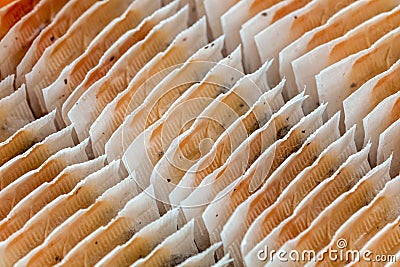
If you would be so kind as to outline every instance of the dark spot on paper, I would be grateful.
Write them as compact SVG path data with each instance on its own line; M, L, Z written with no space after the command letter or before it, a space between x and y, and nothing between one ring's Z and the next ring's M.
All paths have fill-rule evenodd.
M358 85L355 83L353 83L350 85L352 89L353 88L354 88Z
M56 256L55 259L56 262L60 262L61 260L62 259L58 256Z
M215 44L213 43L212 42L211 47L214 47Z
M218 217L218 214L216 214L216 217Z
M116 58L113 56L110 58L110 62L114 60Z
M99 244L98 243L98 241L95 241L95 245Z
M183 38L184 43L187 39L186 36L185 38Z
M65 85L69 82L68 81L67 79L64 79L64 83Z
M240 103L240 107L243 108L244 106L243 102L241 105Z
M294 19L297 19L299 17L295 16L294 15Z
M303 130L302 133L305 134L306 132L306 130Z
M208 45L204 47L204 49L208 49L210 47Z
M267 12L264 12L260 14L265 17L266 15L267 17Z
M52 37L51 35L50 40L52 43L55 39L55 37L53 36Z
M172 180L168 178L167 181L168 182L170 183L171 181Z

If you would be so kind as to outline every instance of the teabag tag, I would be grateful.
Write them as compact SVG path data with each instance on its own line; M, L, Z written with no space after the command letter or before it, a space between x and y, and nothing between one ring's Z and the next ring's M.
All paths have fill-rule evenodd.
M17 156L26 152L26 151L37 143L43 141L43 139L57 131L55 124L55 111L47 115L28 124L20 129L6 140L0 144L0 167L8 161Z
M179 203L183 200L200 184L203 179L225 163L228 158L240 145L247 138L255 131L265 125L269 120L273 113L280 109L284 104L283 98L281 94L282 90L282 86L277 87L263 94L251 108L245 114L240 117L216 140L211 150L187 171L177 186L171 193L169 197L171 203L175 204ZM267 85L265 72L270 64L265 64L258 72L248 75L242 80L242 84L246 83L245 81L255 83L253 84L248 84L249 88L262 88ZM264 85L259 85L260 82L265 83Z
M390 68L400 57L400 29L397 28L384 36L369 48L352 55L333 65L323 70L316 78L318 93L320 102L329 102L327 112L328 116L330 116L338 111L343 109L343 101L361 86L370 79Z
M85 150L90 140L86 140L73 148L66 148L58 152L46 160L40 167L25 174L17 179L0 191L0 200L2 204L0 208L0 218L4 219L14 206L20 202L23 198L28 196L31 192L42 184L51 181L65 168L70 165L83 162L89 160Z
M359 127L357 127L356 137L357 145L360 146L363 144L364 138L363 124L362 119L366 117L376 106L386 98L395 93L400 89L396 86L400 83L399 77L400 69L400 59L388 70L376 76L368 81L343 101L343 106L345 118L345 125L347 130L355 124Z
M167 238L160 244L148 255L146 257L135 262L132 266L175 266L183 262L188 258L198 253L198 250L194 241L194 220L191 221Z
M129 201L137 195L137 187L132 177L128 177L106 191L91 205L88 208L79 210L55 228L46 238L43 243L28 253L25 257L18 261L15 266L38 265L54 265L61 261L78 243L93 232L100 227L108 224L126 204Z
M35 115L38 116L46 112L46 108L42 90L54 82L65 67L82 54L96 36L102 30L115 18L119 16L123 13L133 0L108 0L98 2L93 5L78 18L64 35L55 42L52 46L48 47L32 69L25 77L31 105L33 106Z
M185 79L171 77L170 81L160 88L155 88L143 104L141 110L140 106L132 115L137 113L132 121L135 124L136 130L139 134L128 148L124 156L124 161L131 171L135 172L139 178L138 182L142 187L148 184L154 167L168 149L175 138L190 127L196 119L205 109L210 107L215 99L234 86L237 80L243 75L241 63L241 52L238 48L231 56L222 60L217 63L200 63L201 65L206 64L211 69L202 80L200 83L190 86L192 83L197 82L196 78L197 74L190 78L186 75ZM199 63L195 63L190 65L191 69L189 73L198 67ZM234 78L226 82L226 76ZM132 134L131 130L128 134Z
M0 29L0 40L7 34L9 30L27 14L32 11L32 10L41 0L10 0L9 3L4 3L7 4L1 7L0 12L0 23L2 26Z
M255 40L255 36L263 30L272 24L276 21L297 9L302 7L312 0L288 0L286 1L282 1L262 11L255 15L242 25L240 32L240 36L243 49L244 65L246 72L250 73L256 70L261 64Z
M105 266L103 267L112 266L128 266L141 258L145 257L158 245L165 239L177 231L179 226L178 221L180 210L181 209L177 208L170 211L157 220L145 226L124 244L117 247L95 265L96 267Z
M400 1L396 0L387 1L389 0L364 0L354 2L334 15L323 25L308 32L282 50L279 54L279 71L281 77L286 77L289 96L303 90L305 88L297 88L291 62L315 48L334 39L343 35L348 31L367 20L382 12L388 11L400 4ZM317 102L317 99L309 101Z
M379 144L377 150L377 163L380 164L392 156L393 159L390 172L391 176L394 177L399 174L400 170L399 158L400 156L400 150L397 145L399 141L400 135L400 120L397 120L391 125L380 135L379 140Z
M256 192L238 208L238 212L247 212L246 218L244 222L248 229L243 238L241 249L242 255L245 255L263 238L256 233L259 229L250 226L253 222L261 213L264 210L273 204L286 187L291 183L302 170L311 165L328 146L336 140L340 138L339 125L339 114L337 114L311 135L300 150L289 157L271 176L261 189Z
M16 69L32 42L45 27L50 24L59 11L69 0L51 1L53 0L41 0L33 9L18 21L4 37L1 41L0 49L0 53L2 56L0 60L0 80L12 74L16 74Z
M44 183L29 194L29 196L20 201L9 214L5 220L0 223L1 234L0 235L0 239L4 240L12 234L22 228L28 220L43 209L48 204L61 195L69 193L76 185L78 183L92 173L101 169L105 164L105 156L94 160L76 164L65 168L53 181Z
M14 80L15 76L16 75L12 74L3 79L0 83L0 99L1 99L10 95L14 92Z
M43 54L46 48L52 45L57 40L64 35L75 21L89 8L98 0L78 1L80 0L69 0L59 11L52 22L45 28L41 32L35 39L17 67L16 72L17 76L16 85L18 87L25 83L25 75L31 71L33 67Z
M240 43L240 36L239 32L243 24L259 12L276 4L282 0L244 0L238 2L225 13L221 17L221 24L223 32L226 38L225 40L226 48L227 52L229 53L235 49Z
M199 49L207 43L206 21L203 19L196 24L180 33L172 44L168 47L166 51L160 53L141 69L128 85L127 89L122 92L111 102L107 105L92 125L89 132L91 139L94 143L94 150L96 154L100 154L104 153L106 143L118 127L122 124L125 117L141 105L154 88L171 72L182 64Z
M62 108L62 118L67 125L71 123L67 115L69 111L84 92L97 81L106 75L115 63L134 45L138 42L144 39L151 30L162 21L176 13L178 9L179 3L177 0L172 3L159 9L151 15L146 18L134 29L128 31L119 38L104 54L99 61L99 63L87 73L81 84L74 88L69 97L65 101Z
M207 17L207 19L211 32L212 36L212 40L217 38L223 34L221 22L221 16L239 1L240 0L223 0L216 2L212 0L204 0L204 6Z
M296 80L297 88L306 88L307 93L314 102L306 102L306 108L310 108L318 106L319 101L317 87L315 76L319 74L322 70L339 61L351 55L369 47L376 41L387 33L396 28L400 22L400 7L396 7L392 11L383 13L376 16L358 26L341 37L319 46L302 56L292 62L292 66L294 74Z
M329 178L320 184L306 197L302 200L294 210L293 215L284 220L275 228L260 242L250 251L248 258L254 257L253 263L257 258L256 253L266 247L271 250L277 250L286 242L294 238L307 229L315 218L330 204L342 194L351 189L370 169L368 161L368 154L370 147L369 145L361 151L349 157L347 161Z
M163 21L152 29L148 35L142 40L130 48L118 61L103 78L94 83L79 99L68 113L68 117L73 124L77 132L78 138L82 139L89 135L89 129L91 125L108 103L111 102L116 95L127 88L130 80L155 56L160 52L165 50L180 32L187 28L187 23L181 23L187 21L188 11L187 6L175 15ZM91 109L88 113L87 106L91 106Z
M19 155L10 160L2 166L0 168L0 190L3 189L14 181L19 177L28 172L39 167L43 163L52 155L61 150L65 148L74 146L73 135L73 126L64 129L58 132L54 133L47 137L41 142L37 144L32 147L27 151L21 155Z
M317 0L312 1L302 8L291 13L265 29L255 37L256 43L261 60L261 62L265 62L266 60L275 59L274 63L271 68L268 78L270 84L274 85L279 82L279 64L278 57L281 50L308 31L323 24L333 15L340 10L354 1L355 0L346 0L339 3L334 0Z
M46 110L51 110L55 109L60 110L64 102L75 88L80 84L89 70L96 66L103 54L127 31L137 26L141 21L155 10L160 7L160 1L136 0L131 4L121 16L115 19L102 30L94 39L83 53L69 65L63 69L61 73L58 77L55 82L48 87L43 89L44 100L46 105ZM63 125L61 114L59 116L59 123Z
M35 119L29 106L26 93L25 85L24 85L16 91L10 95L4 98L0 99L0 123L1 127L0 132L0 142L4 141L14 134L19 129L23 127Z
M221 247L222 243L220 242L214 244L204 251L196 255L189 258L185 261L177 266L180 267L206 267L211 266L216 263L215 260L215 255L217 250Z
M263 153L250 168L242 179L236 183L234 191L230 193L230 205L233 209L230 216L227 218L220 235L224 245L224 251L229 253L236 261L241 262L242 258L240 250L240 246L247 230L251 223L248 221L253 221L259 213L259 209L254 209L251 204L252 195L260 186L269 181L279 167L291 154L296 153L303 143L313 132L321 127L323 123L322 117L325 107L321 105L321 108L305 117L288 132L284 138L279 140L273 144L272 148ZM237 237L233 238L229 236L228 232L233 233ZM248 202L251 206L251 209L246 203ZM223 217L221 213L218 218ZM240 221L243 223L238 223Z
M125 243L137 232L145 226L159 218L158 210L155 199L151 198L151 188L147 188L147 192L143 192L129 201L121 211L105 226L100 227L76 245L60 263L72 266L75 266L83 264L93 266L113 249L117 246Z
M363 120L364 130L364 144L370 141L372 142L372 150L370 154L370 159L373 165L377 162L377 150L380 136L389 126L400 118L400 91L383 100L381 103L376 106L374 110L367 115Z
M220 38L210 45L204 47L199 50L192 56L179 68L173 71L159 83L155 87L148 88L149 90L148 95L143 103L125 118L123 123L114 133L106 145L106 152L109 158L121 158L129 146L140 133L145 130L143 126L139 127L136 127L136 122L134 119L140 116L146 116L149 108L153 108L161 98L167 99L180 97L176 95L176 91L177 91L189 88L194 83L202 79L209 71L222 57L221 51L223 46L223 38ZM175 93L175 94L166 94L170 91ZM134 102L133 106L140 104L135 102ZM149 116L147 120L151 121ZM164 103L158 103L161 105ZM167 101L168 103L172 101Z
M90 206L101 195L107 190L123 180L127 176L126 171L121 168L121 162L116 161L89 175L82 181L77 184L71 192L61 195L52 201L30 218L26 224L11 237L9 237L5 243L4 252L8 254L8 259L18 260L27 254L33 249L43 243L45 239L55 228L61 224L80 209L84 209ZM25 200L19 203L25 202L30 200ZM36 194L32 192L32 197Z
M390 159L383 164L376 167L372 170L364 177L349 191L339 197L325 209L318 216L307 229L295 238L285 243L279 250L284 250L290 248L301 249L298 251L303 251L309 249L318 253L330 242L332 237L340 226L358 210L372 201L377 194L384 188L386 183L391 179L389 175ZM320 253L316 256L320 258ZM246 258L246 260L250 260L250 258Z

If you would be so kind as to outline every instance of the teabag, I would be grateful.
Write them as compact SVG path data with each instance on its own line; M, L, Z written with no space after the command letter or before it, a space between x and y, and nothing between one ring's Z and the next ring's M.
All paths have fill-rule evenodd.
M330 204L342 194L351 189L370 169L368 161L368 154L370 147L369 145L361 151L349 157L345 163L329 178L324 181L309 193L298 205L294 210L293 215L284 220L275 228L260 242L248 253L248 258L254 258L252 263L256 264L257 252L266 247L270 250L278 250L283 244L297 236L308 228L313 220ZM260 260L258 265L262 263Z
M363 119L364 133L364 144L370 141L372 142L372 150L370 154L370 159L372 164L375 164L377 161L377 150L380 136L389 126L400 118L400 91L390 96L385 99L379 104Z
M239 1L240 0L221 0L217 2L216 2L212 0L204 0L204 6L207 17L207 19L211 32L212 36L212 40L217 38L223 34L221 22L221 16Z
M400 29L397 28L380 39L369 48L352 55L333 65L323 70L316 77L317 88L320 102L329 102L327 112L328 116L330 116L343 108L342 104L344 100L370 79L390 68L400 57Z
M76 245L60 263L72 266L75 266L83 264L93 266L117 246L125 243L132 238L133 235L145 226L159 218L158 210L155 199L151 198L151 187L144 192L143 192L129 201L121 211L105 226L100 227Z
M284 104L282 93L283 82L281 85L263 94L251 108L248 112L239 118L219 137L209 152L190 168L182 178L177 187L171 193L169 197L171 203L176 204L184 200L201 182L205 177L223 165L231 154L239 147L241 143L251 135L255 131L265 125L274 113L280 109ZM260 81L266 82L266 77L265 72L269 64L267 64L257 72L246 77L245 80L249 82L253 80L255 83L249 86L253 87ZM256 78L260 78L258 82Z
M4 189L7 186L24 174L30 171L39 167L43 163L52 155L61 150L65 148L74 146L73 135L73 126L65 128L61 131L54 133L47 137L41 142L33 146L29 150L22 154L15 157L0 167L0 190Z
M25 76L27 88L29 93L29 97L31 104L34 108L35 115L38 116L46 112L46 108L42 90L54 82L65 67L82 54L96 36L102 30L115 18L119 16L123 13L133 0L109 0L97 2L86 11L78 18L64 35L55 42L52 46L48 47L29 73Z
M160 7L160 0L156 1L142 0L136 0L131 4L121 16L115 19L102 30L94 39L83 53L69 65L63 69L61 73L58 77L55 82L48 87L43 89L44 100L46 105L46 110L60 109L65 101L73 90L80 84L89 70L96 66L103 54L128 30L135 28L141 21L143 19ZM59 120L60 125L64 124L60 113Z
M315 48L334 39L343 35L348 31L367 20L382 12L388 11L397 6L400 2L400 1L396 0L389 1L385 0L363 0L361 1L357 1L344 8L334 15L323 25L308 32L282 50L279 54L279 71L281 77L286 77L289 96L303 90L305 88L297 88L291 62ZM313 101L318 101L315 98Z
M226 38L225 40L226 48L227 52L229 53L235 49L240 43L240 36L239 32L243 24L259 12L272 6L280 2L282 0L244 0L238 2L232 7L224 14L220 18L223 32Z
M151 15L147 17L134 29L128 31L119 38L104 54L100 59L98 64L88 72L82 82L75 88L73 90L63 105L62 110L62 118L66 124L71 124L67 114L83 93L92 85L107 74L108 72L123 55L134 45L145 38L152 29L162 21L173 15L177 12L179 1L175 1L170 4L157 10Z
M3 252L8 254L7 259L15 261L21 258L27 254L33 249L43 243L45 239L56 228L79 210L87 208L94 203L97 198L110 188L114 186L125 178L127 174L122 167L120 161L116 161L89 175L76 185L72 191L66 194L59 196L39 211L28 220L23 227L6 240ZM32 197L36 194L32 192Z
M25 174L17 179L0 191L0 200L2 204L0 208L0 218L4 219L14 206L20 202L23 198L28 196L31 192L42 184L51 181L65 168L70 165L82 162L87 161L88 157L85 151L86 147L88 146L89 140L86 140L73 148L66 148L58 152L46 160L40 167Z
M153 87L148 88L144 87L147 96L140 106L136 101L132 100L132 107L139 106L124 119L124 121L114 133L106 145L106 153L109 158L120 158L129 146L140 133L144 130L143 127L137 128L136 123L134 119L142 113L145 115L146 109L153 107L161 97L170 98L175 98L178 96L166 94L171 88L175 90L188 88L194 83L202 79L209 71L222 57L221 51L223 47L223 38L219 38L215 42L200 49L193 55L181 66L170 73L159 83ZM152 105L146 105L151 101ZM180 84L180 87L175 87Z
M198 253L198 250L194 241L194 221L192 220L184 226L175 233L168 237L160 244L148 255L146 257L135 262L132 266L175 266L183 262L188 258Z
M320 154L332 143L340 138L339 125L339 114L337 114L311 135L300 150L289 157L271 176L261 189L256 192L246 201L238 207L237 212L247 212L246 218L244 222L248 229L243 238L241 245L241 249L242 255L246 255L256 244L262 240L262 237L256 234L259 228L249 227L253 222L261 213L264 210L274 203L283 191L296 177L302 170L313 164Z
M357 125L356 140L359 147L363 144L364 138L363 124L362 119L366 117L376 106L386 98L395 93L399 90L397 86L400 81L398 77L400 72L400 59L388 70L376 76L368 81L343 101L343 106L345 118L345 125L347 129L351 127L355 124Z
M25 75L30 72L47 47L51 46L54 42L64 35L75 21L98 0L78 1L80 0L69 0L59 11L52 22L45 28L39 34L33 41L30 47L17 67L16 72L17 76L16 85L18 87L25 83Z
M399 141L400 135L400 120L397 120L391 125L380 135L379 140L379 144L377 150L377 163L380 164L392 156L393 159L390 171L391 176L394 177L399 174L400 170L400 149L397 145Z
M340 10L354 1L355 0L346 0L339 3L334 0L316 0L309 2L306 6L291 13L265 29L255 37L256 43L261 60L261 62L265 62L266 60L275 59L274 63L271 68L268 78L270 84L274 85L279 82L279 64L278 57L281 50L308 31L323 24L333 15Z
M182 72L175 75L177 77L169 76L164 82L164 86L155 88L140 108L130 115L134 116L131 121L135 124L134 134L129 130L130 135L136 134L137 136L127 150L124 156L124 160L130 171L135 172L139 178L138 183L142 186L147 186L154 167L168 149L175 138L190 127L196 119L210 104L217 97L233 87L238 79L243 76L241 62L241 52L238 48L231 56L222 60L217 63L200 63L202 65L206 64L211 69L202 80L200 83L191 86L192 83L197 82L198 68L199 63L195 63L189 66L191 70L186 70L192 75L185 75L184 79L178 79ZM226 82L226 76L233 78Z
M0 99L0 126L1 124L0 133L0 142L4 141L14 134L19 129L23 127L35 119L30 108L27 100L27 96L25 86L24 84L23 86L13 93L6 97Z
M187 259L187 260L177 266L180 267L206 267L211 266L216 263L215 260L215 256L217 249L221 248L222 242L219 243L216 243L204 251Z
M69 0L51 1L53 0L41 0L33 9L18 21L4 37L1 41L0 52L2 56L0 60L0 80L3 79L9 75L16 73L16 69L33 40L37 37L41 30L50 24L59 11ZM21 6L18 12L24 8Z
M175 40L165 51L160 53L141 69L135 77L131 81L126 89L115 97L115 99L107 105L91 126L89 133L94 143L94 150L96 154L100 154L104 153L106 143L118 127L122 124L125 117L141 105L154 88L171 72L182 64L199 49L207 44L206 20L202 19L190 28L185 30L177 36Z
M321 213L311 224L307 229L295 238L285 243L279 250L284 250L289 248L300 249L299 251L312 250L318 253L330 242L332 237L340 226L358 210L372 201L377 194L384 188L386 183L391 179L389 175L390 159L383 164L376 167L372 170L364 177L349 191L339 197L325 209ZM320 257L319 253L317 257Z
M0 99L2 99L10 95L14 92L14 80L15 76L16 75L12 74L3 79L0 83Z
M30 251L27 255L17 262L15 266L37 265L41 266L46 265L54 265L62 261L69 252L81 241L100 227L108 224L126 204L129 201L137 195L137 186L132 177L128 177L106 191L91 205L88 208L79 210L55 228L46 238L42 244Z
M250 73L256 70L261 64L255 40L255 36L263 30L272 24L276 21L297 9L302 7L312 0L287 0L285 1L281 1L274 5L262 11L255 15L242 25L240 32L240 36L243 49L244 67L247 73Z
M29 194L30 195L19 202L8 215L6 219L0 222L0 228L1 230L0 239L4 240L23 227L28 220L44 208L48 204L61 195L69 193L76 185L78 183L92 173L101 169L105 164L105 156L94 160L76 164L66 167L53 181L44 183Z
M242 262L240 248L241 243L250 224L259 215L260 209L256 208L250 203L253 199L252 193L256 192L258 188L269 181L270 178L274 177L274 171L279 170L279 166L284 163L286 159L301 148L303 143L313 132L321 127L323 123L322 117L325 107L321 106L322 107L304 118L289 131L283 139L279 140L273 144L272 149L269 149L257 159L257 160L250 168L242 179L236 183L234 191L230 193L230 206L234 208L230 217L226 221L221 233L221 238L224 244L224 251L229 253L235 261ZM232 239L227 232L235 233L236 238ZM238 217L242 223L238 223ZM222 217L220 213L219 218Z
M319 74L322 70L339 61L351 55L369 47L376 41L387 33L396 28L400 21L400 7L396 7L392 11L383 13L376 16L358 26L341 37L333 40L314 49L302 56L292 62L292 66L294 74L296 80L297 88L306 88L307 93L314 102L308 101L306 104L306 108L312 109L310 108L318 106L319 102L317 87L315 76Z
M26 151L37 143L43 141L43 139L57 131L55 124L55 111L47 115L28 124L20 129L6 140L0 144L0 167L8 161L17 156L26 152Z
M5 5L0 9L0 23L2 26L0 29L0 40L7 34L9 30L27 14L32 11L32 10L41 0L9 0L8 3L4 2L0 3Z
M118 246L94 266L98 267L103 266L128 266L141 258L145 257L158 245L165 239L177 231L179 227L178 220L180 213L180 209L176 208L167 213L159 219L145 226L123 245Z
M116 95L127 88L130 80L158 53L165 50L180 32L187 28L187 23L181 23L187 21L188 11L187 6L173 16L163 21L152 29L146 37L131 47L118 61L103 78L94 83L79 99L68 113L68 117L73 124L77 132L78 138L82 139L89 135L89 129L91 125L108 103L111 102ZM88 113L87 106L92 107Z

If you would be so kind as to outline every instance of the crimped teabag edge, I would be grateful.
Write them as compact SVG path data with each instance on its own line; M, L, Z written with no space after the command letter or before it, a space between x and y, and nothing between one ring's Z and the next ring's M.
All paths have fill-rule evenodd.
M25 85L24 85L16 91L10 95L4 98L0 99L0 126L1 124L0 133L0 142L4 141L10 137L22 127L33 121L35 119L30 108L28 103Z
M163 96L168 90L175 89L185 89L186 85L190 86L193 81L200 81L209 71L222 57L221 51L223 44L223 38L220 38L213 43L200 49L181 65L176 69L171 72L159 83L153 87L148 88L143 87L144 92L147 96L142 103L138 103L132 99L132 105L134 109L124 120L124 121L113 134L106 145L106 150L108 157L112 158L116 157L118 158L123 156L129 146L140 133L144 130L142 125L138 130L136 126L135 118L145 111L144 109L153 107L147 107L147 104L151 101L153 106L158 99ZM183 83L179 88L172 88L178 84L180 84ZM124 162L129 166L128 162Z
M217 2L213 0L204 0L204 6L207 17L207 20L211 31L212 39L216 39L223 34L222 27L220 19L222 15L238 2L240 0L221 0Z
M42 28L43 29L51 22L58 12L69 0L51 1L53 0L41 0L29 13L16 23L1 41L0 50L1 57L0 70L0 79L2 79L9 75L16 73L16 69L32 42L37 36Z
M199 49L207 43L206 20L201 20L190 28L185 30L177 36L175 41L163 52L161 52L146 64L135 76L130 82L126 89L117 95L112 102L108 104L94 122L90 128L89 133L94 143L93 149L96 155L105 153L105 145L115 131L123 122L125 117L137 108L143 103L155 87L171 72L182 64Z
M368 161L368 154L370 147L369 145L361 151L350 156L340 167L335 173L334 175L324 181L311 191L310 194L301 201L294 210L293 214L281 222L278 227L274 228L267 236L253 248L249 254L248 258L254 257L254 253L259 251L266 247L272 250L277 250L287 241L294 238L303 231L307 229L313 220L330 204L342 194L345 193L353 187L370 169ZM252 263L255 263L254 259Z
M47 137L41 142L35 145L27 151L20 155L15 157L0 167L0 191L24 174L32 170L37 168L41 165L52 155L61 150L65 148L74 146L73 135L73 126L64 129L58 132L54 133Z
M0 99L1 99L10 95L14 92L14 84L15 76L16 75L12 74L3 79L0 83Z
M18 266L24 266L29 265L33 266L54 265L62 261L69 252L82 240L100 227L106 225L125 206L127 202L134 198L138 193L136 184L132 177L128 177L106 191L91 205L88 208L79 210L62 223L50 234L46 238L43 243L30 252L15 265Z
M93 160L80 163L66 167L53 181L44 183L33 191L25 198L18 203L3 221L0 222L1 240L6 240L12 233L16 232L24 226L27 221L41 210L48 204L59 196L70 192L76 185L78 183L92 173L101 169L105 164L105 158L104 157Z
M161 6L160 1L151 1L148 4L148 0L135 0L124 12L123 14L112 21L97 35L82 54L70 64L63 69L54 83L42 90L47 111L55 109L60 110L63 104L75 87L79 85L85 77L88 71L97 65L100 59L107 50L126 32L133 28L136 28L141 21L155 10ZM58 118L58 123L62 125L65 124L63 123L60 112Z
M107 104L112 101L114 97L127 88L130 80L156 55L167 48L181 31L187 28L187 23L181 23L187 21L188 13L187 6L173 16L163 21L152 29L147 36L129 49L110 70L105 76L90 87L79 99L68 113L68 117L74 125L79 139L81 140L89 136L89 129L91 125ZM91 110L88 113L87 106L92 106Z
M188 258L198 253L198 250L194 241L194 219L187 223L187 224L167 238L160 244L148 255L146 257L135 262L132 266L175 266L184 261Z
M117 246L125 243L137 232L150 223L158 219L160 215L159 214L155 199L151 195L151 188L148 189L130 200L108 224L98 228L75 246L60 263L60 265L79 266L93 266L113 249Z
M376 16L358 26L341 37L320 46L314 49L302 56L292 62L292 66L296 80L297 88L306 88L307 92L311 97L311 99L319 100L315 76L321 71L331 65L351 55L369 47L376 41L386 34L400 25L400 7L396 7L392 11L383 13ZM319 101L313 104L317 106Z
M141 112L132 120L136 129L132 129L128 132L136 131L138 135L125 152L124 159L129 159L129 170L135 172L139 178L139 183L144 187L148 183L154 167L157 163L168 150L172 142L181 132L186 130L193 124L196 119L211 103L215 99L231 88L242 75L241 66L241 53L239 48L228 58L223 59L217 63L211 62L199 63L203 66L200 66L196 63L188 65L188 68L183 68L175 75L169 76L169 81L161 88L156 88L146 99L143 105L134 112ZM173 125L164 132L164 128L158 129L156 133L160 132L157 139L154 133L149 140L153 126L161 125L157 123L165 120L168 124L168 116L172 116L182 122ZM189 105L191 111L183 115L179 115L183 110L179 110L179 105L185 105L185 101L192 101ZM233 77L228 83L224 81L225 76ZM178 109L177 114L173 115L174 109ZM200 80L200 83L191 85ZM186 120L184 116L190 116ZM205 77L200 77L203 73Z
M235 260L231 259L231 258L229 254L227 254L223 256L218 262L211 266L214 267L225 267L230 266L233 262Z
M398 120L391 125L380 135L379 140L379 144L377 150L377 163L380 164L386 160L391 157L393 158L391 166L390 171L391 176L394 177L399 174L400 170L400 149L397 145L400 141L400 120Z
M90 86L100 79L105 76L112 67L129 49L132 46L139 41L144 39L152 29L162 21L176 13L178 9L178 2L174 0L171 4L161 8L156 11L151 15L146 18L134 29L127 32L118 39L104 54L99 61L98 65L90 70L86 75L81 84L74 88L69 97L65 101L62 108L62 118L66 124L71 124L71 122L67 115L70 110L83 93L90 88Z
M261 61L258 53L257 48L254 37L263 30L276 21L297 9L301 8L312 0L288 0L286 1L282 1L262 11L255 15L242 25L240 32L240 36L243 49L243 55L244 67L247 73L250 73L256 70L261 65Z
M289 96L303 90L305 88L297 88L291 62L310 51L316 47L344 35L348 31L379 14L390 10L399 5L400 1L396 0L363 0L355 2L344 8L331 17L326 23L306 33L294 42L283 49L279 54L279 72L281 77L286 77ZM312 106L308 106L306 112L316 107L313 104ZM311 100L310 98L310 103L312 104L318 101L317 99Z
M176 232L179 227L178 220L180 213L179 207L167 213L159 219L147 225L133 236L132 238L122 245L118 246L94 266L98 267L103 266L126 266L133 263L139 259L145 257L158 245L169 236Z
M52 22L44 29L40 33L34 40L32 44L18 65L16 71L16 87L18 87L25 83L25 75L30 72L47 47L51 46L57 39L64 35L74 22L91 6L98 0L78 1L80 0L70 0L59 11Z
M216 250L220 248L222 244L221 242L217 243L216 243L208 248L202 252L189 258L185 261L182 263L177 266L179 267L206 267L211 266L216 263L215 260L215 256Z
M265 125L269 120L273 113L283 106L284 102L281 94L282 90L281 85L267 91L268 86L266 82L266 72L270 63L267 63L255 73L245 76L242 80L242 85L251 87L266 88L261 90L266 91L250 108L247 112L237 119L215 142L210 151L188 170L177 186L168 197L173 205L179 203L187 197L200 183L204 178L225 163L227 159L240 144L256 130Z
M59 196L30 218L26 224L11 237L6 241L3 253L17 256L21 258L29 253L33 249L42 244L50 233L79 210L87 208L94 203L97 198L102 195L105 191L114 186L124 179L127 174L122 165L120 161L115 161L86 177L74 187L71 191L66 194Z
M83 162L88 160L85 150L90 140L86 140L75 147L63 149L47 159L40 167L25 174L14 181L2 190L0 192L0 200L2 204L0 207L0 218L3 220L12 209L17 204L25 197L35 189L45 182L49 182L55 178L63 169L70 165Z
M31 106L35 115L39 116L46 112L46 108L43 96L42 89L48 86L55 81L63 69L77 57L82 54L99 32L105 28L113 19L121 15L133 0L107 0L105 1L97 2L84 12L72 25L64 35L55 42L52 46L48 47L32 69L25 77Z
M55 110L47 115L28 124L21 128L15 133L6 140L0 144L0 167L8 161L17 156L26 152L26 151L37 143L42 141L48 136L56 132L57 130L55 124Z
M319 101L329 103L327 111L328 117L340 110L343 110L343 101L366 82L375 76L389 69L394 63L400 59L400 28L397 28L384 36L376 42L369 48L352 55L333 65L321 71L316 77L317 86Z

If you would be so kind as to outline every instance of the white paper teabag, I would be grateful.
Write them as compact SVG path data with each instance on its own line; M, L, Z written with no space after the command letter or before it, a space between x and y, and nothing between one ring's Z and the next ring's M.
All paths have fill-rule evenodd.
M16 75L12 74L3 79L0 83L0 99L1 99L12 94L14 91L14 84L15 76Z

